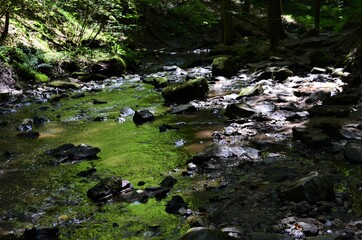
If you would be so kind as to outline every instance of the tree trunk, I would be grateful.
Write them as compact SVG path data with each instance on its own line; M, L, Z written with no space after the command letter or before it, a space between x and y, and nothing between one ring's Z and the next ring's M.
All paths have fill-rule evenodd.
M279 46L280 42L280 40L284 39L288 36L283 26L281 15L282 15L282 7L281 0L268 0L267 5L268 3L268 21L269 25L270 45L271 49L273 50Z
M232 16L231 1L232 0L222 0L222 12L223 32L223 44L226 45L232 45L234 42L235 41L234 37L234 29Z
M317 29L319 33L320 27L320 11L321 5L320 0L314 0L314 23L315 29Z
M5 14L5 22L4 31L3 31L1 36L1 40L5 40L5 39L7 36L9 31L10 17L10 11L8 10Z

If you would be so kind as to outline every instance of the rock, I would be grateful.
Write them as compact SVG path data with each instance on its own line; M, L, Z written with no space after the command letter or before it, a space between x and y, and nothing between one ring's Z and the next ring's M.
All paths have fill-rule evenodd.
M362 141L355 140L351 140L350 142L349 140L345 147L344 154L345 159L349 162L355 164L361 164L362 162Z
M238 72L238 68L237 65L233 59L226 57L218 57L214 59L212 65L212 76L219 76L230 77L234 75Z
M248 86L240 90L238 97L238 98L246 96L257 95L263 92L263 89L261 85L257 84L253 86Z
M88 177L97 171L97 169L95 168L92 168L85 170L78 173L77 172L77 176L82 177Z
M170 189L168 188L162 187L156 186L158 187L149 187L145 188L145 193L148 197L153 198L153 197L158 201L159 201L167 197L167 195L170 191Z
M303 233L307 236L314 236L318 235L319 229L317 225L312 223L306 222L300 222L296 223L302 228Z
M90 70L92 74L100 74L108 77L115 76L120 76L126 72L126 65L123 59L119 57L113 57L113 58L106 60L101 61L91 66Z
M159 131L162 132L167 132L169 130L179 130L179 128L171 125L165 124L163 124L159 126Z
M45 154L51 155L52 156L58 159L58 163L61 163L69 161L80 160L89 160L98 159L97 155L100 151L100 149L95 147L95 148L89 146L84 144L80 144L80 145L76 147L75 145L71 144L63 144L57 148L46 151Z
M309 114L311 117L318 116L329 116L342 117L346 117L350 114L351 110L351 106L345 105L317 105L312 107L307 110Z
M303 202L295 203L291 206L291 210L299 215L305 214L312 210L314 207L310 205L307 201L301 201Z
M146 109L143 110L137 111L136 111L133 116L133 122L138 125L148 122L150 122L154 121L154 117L153 113Z
M326 73L326 69L317 67L313 67L311 71L312 74L322 74Z
M108 101L97 99L93 99L93 104L97 105L100 104L106 104L107 102Z
M226 107L225 114L225 115L231 119L243 118L247 118L252 116L256 111L248 106L244 104L230 104Z
M330 97L323 100L323 104L328 105L347 105L351 104L352 105L356 105L358 102L360 98L360 97L358 94L354 93L345 94L341 93L342 94L335 95Z
M129 187L129 184L123 184L122 178L117 176L113 176L104 179L94 186L87 191L87 195L92 201L97 202L101 202L106 201L111 198L121 194L123 190Z
M39 132L29 131L31 132L21 132L16 135L19 137L24 138L35 139L39 137L40 136Z
M167 87L168 83L168 79L165 77L147 77L143 79L143 82L146 83L151 84L156 88L162 88Z
M135 111L129 107L124 107L126 108L121 109L119 116L119 117L123 117L132 116L135 114Z
M176 182L177 184L177 180L171 176L167 176L166 178L162 180L160 184L161 186L162 187L167 188L171 188L173 187Z
M280 82L284 81L289 77L293 76L293 72L287 68L282 68L275 70L273 73L273 77L275 81L279 81Z
M183 104L181 105L175 105L171 106L171 110L170 108L169 113L174 114L179 114L195 112L197 111L197 109L194 105L188 104Z
M225 240L229 239L227 235L221 231L209 228L201 227L196 227L189 229L181 238L181 240Z
M179 214L181 209L186 208L187 206L185 202L182 197L178 196L173 196L171 200L167 203L166 208L167 209L165 209L167 213L175 214Z
M46 118L42 117L35 117L34 116L33 121L34 126L38 127L44 124L45 123L50 122L50 120Z
M21 132L29 132L33 131L33 120L28 118L26 119L24 119L21 125L17 127L17 130Z
M199 78L191 80L190 80L184 83L178 83L170 85L162 90L162 95L167 103L177 103L181 104L184 103L188 103L189 101L197 99L200 100L205 98L209 88L207 81L205 78Z
M78 93L76 93L71 96L72 99L77 99L85 97L85 94L80 92Z
M57 227L47 228L37 228L33 227L32 229L27 229L24 231L23 238L25 240L56 240L60 234L60 232L58 228Z
M313 148L317 148L321 146L327 146L331 144L331 140L328 134L326 134L323 130L314 128L301 128L293 127L292 129L293 135L293 139L302 141L305 144Z
M191 163L191 162L197 165L199 165L213 158L215 159L222 158L239 157L237 158L244 157L245 157L249 159L257 159L259 156L259 152L257 149L246 147L237 146L219 145L213 145L213 146L200 153L197 154L190 159L187 163Z
M81 86L79 84L65 81L53 81L48 84L51 87L63 89L77 89Z
M323 177L318 175L317 171L310 174L310 175L295 182L289 186L284 190L279 193L281 197L290 201L297 202L306 201L310 203L314 203L320 201L332 201L335 199L335 195L333 185Z

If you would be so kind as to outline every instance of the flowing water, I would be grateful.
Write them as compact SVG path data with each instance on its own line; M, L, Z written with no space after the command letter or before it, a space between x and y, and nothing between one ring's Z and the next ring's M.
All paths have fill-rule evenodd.
M171 175L179 181L171 191L170 195L182 195L191 208L197 209L199 203L192 196L192 188L197 179L182 177L180 173L184 168L187 160L195 153L206 147L210 142L211 132L222 127L223 117L217 118L210 111L201 111L194 115L174 115L166 114L168 108L164 106L161 94L149 86L143 84L131 77L127 80L115 79L100 87L101 91L90 92L85 90L85 97L63 99L58 102L51 103L42 100L43 93L28 94L25 98L16 101L6 107L16 110L0 115L1 124L0 143L0 215L0 237L10 233L20 236L26 228L36 227L40 228L57 226L61 231L61 239L119 239L123 238L136 239L176 239L187 229L186 225L179 216L165 213L165 206L170 196L161 201L150 199L146 204L114 202L100 205L92 202L86 197L86 191L105 177L117 175L130 182L138 189L158 185L167 176ZM100 148L99 159L79 162L54 165L55 159L43 153L66 143L84 144ZM124 106L137 110L147 108L154 112L156 121L138 126L134 124L131 117L126 117L126 121L122 123L116 121L120 111ZM16 129L25 118L44 117L51 121L34 128L41 135L36 139L26 139L18 137ZM94 167L98 170L89 178L78 177L76 173ZM158 131L161 124L178 124L179 130ZM181 140L187 144L179 148L174 144ZM105 101L105 104L94 104L94 99ZM145 181L145 186L136 186L141 181ZM98 117L104 121L93 121Z

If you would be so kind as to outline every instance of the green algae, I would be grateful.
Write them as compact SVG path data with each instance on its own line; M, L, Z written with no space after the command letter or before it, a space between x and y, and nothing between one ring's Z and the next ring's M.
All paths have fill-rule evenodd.
M3 118L8 122L0 136L0 153L8 151L13 153L10 159L1 159L0 164L5 173L0 175L1 179L7 179L12 182L7 190L1 189L0 196L8 196L11 191L13 197L6 200L7 205L2 206L0 211L4 217L0 220L0 227L4 227L10 218L15 219L10 226L16 229L28 228L33 226L42 227L58 226L61 230L61 239L109 239L116 238L139 239L178 239L188 228L179 216L165 213L166 202L175 194L182 195L193 210L203 204L192 198L193 192L189 187L195 179L185 178L178 173L171 172L173 169L182 168L191 155L185 148L178 148L174 146L175 141L183 139L188 143L194 142L196 123L191 124L179 131L174 130L161 133L158 126L167 123L175 123L180 120L198 122L188 116L176 116L163 114L168 108L164 106L160 93L143 84L132 83L95 93L86 93L84 98L74 99L62 99L56 103L33 104ZM86 197L86 191L104 177L117 175L130 182L139 190L152 186L156 186L171 173L178 181L166 199L159 202L153 199L144 204L115 202L99 205L92 202ZM86 144L101 149L98 160L94 160L53 166L54 158L43 154L47 150L57 147L65 143ZM114 121L123 107L130 107L136 110L147 108L155 113L155 122L136 126L130 117L126 117L126 122L122 123ZM21 124L22 119L37 116L48 118L50 122L34 128L40 133L39 139L21 139L16 136L15 127ZM77 173L94 166L98 171L89 178L77 177ZM95 116L104 115L107 120L99 122L92 121ZM93 104L94 99L104 100L105 104ZM201 124L201 130L210 124L206 122ZM141 187L136 185L142 180L146 184ZM44 112L40 107L50 107ZM18 169L18 175L14 174L13 169ZM203 117L209 120L209 115Z

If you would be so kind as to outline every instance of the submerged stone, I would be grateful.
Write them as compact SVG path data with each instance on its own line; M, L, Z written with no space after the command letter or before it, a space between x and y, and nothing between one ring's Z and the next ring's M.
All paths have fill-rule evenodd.
M122 183L123 183L122 178L117 176L113 176L104 179L94 186L87 191L87 195L92 201L96 202L100 202L105 201L117 195L121 194L121 191L125 188Z
M209 88L207 80L204 78L198 78L196 79L190 80L184 83L179 83L170 85L163 89L162 94L166 102L171 103L188 103L189 101L197 99L200 100L205 98Z
M183 199L182 197L178 196L173 196L171 200L167 203L166 208L167 209L165 209L167 213L175 214L179 214L181 212L179 212L182 208L186 208L187 206L187 205Z
M138 125L148 122L150 122L154 121L154 117L153 113L146 109L142 109L144 110L137 111L134 113L133 118L133 122Z
M335 198L335 196L333 184L328 181L325 177L319 175L317 171L310 174L310 175L295 182L284 190L280 192L280 196L285 199L295 202L299 202L306 201L310 203L314 203L320 201L333 201Z
M83 144L78 145L80 146L76 146L72 144L63 144L57 148L46 151L45 154L47 154L57 158L58 159L58 163L61 163L69 161L80 160L89 160L98 159L97 154L101 151L98 147L93 147Z
M51 87L63 89L77 89L81 86L79 84L65 81L53 81L48 84Z
M36 228L34 227L30 229L26 229L23 235L23 239L26 240L54 240L58 239L58 238L60 234L59 228L55 227L49 228Z
M244 104L230 104L226 107L225 114L225 115L231 119L242 118L246 118L251 117L254 113L255 115L256 111L248 106Z

